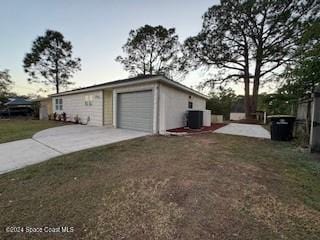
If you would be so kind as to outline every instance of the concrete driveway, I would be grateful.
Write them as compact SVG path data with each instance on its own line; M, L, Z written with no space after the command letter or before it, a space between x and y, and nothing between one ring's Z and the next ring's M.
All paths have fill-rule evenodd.
M52 128L41 131L35 134L32 139L27 139L1 144L0 145L0 174L24 167L33 164L41 162L57 156L73 152L95 147L109 144L140 137L151 134L145 132L122 129L117 129L104 127L100 127L77 125L68 125L66 126Z
M266 130L266 129L259 125L251 124L245 124L231 123L227 125L214 131L216 133L221 133L226 134L243 136L259 138L270 139L271 137L269 131Z

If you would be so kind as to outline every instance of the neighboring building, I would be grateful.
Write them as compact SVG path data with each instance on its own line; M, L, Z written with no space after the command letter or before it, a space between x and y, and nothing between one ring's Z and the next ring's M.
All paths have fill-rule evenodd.
M16 116L31 116L33 112L32 105L32 101L22 97L15 97L7 99L9 100L7 102L2 105L6 108L5 109L1 111L0 115L5 116L11 117Z
M25 98L21 97L12 97L14 98L10 98L7 100L9 101L4 104L7 107L17 108L22 107L20 108L30 107L31 109L32 105L32 101L29 100Z
M70 120L80 117L80 121L85 124L99 126L112 126L116 128L123 128L159 133L165 132L166 130L185 126L185 115L187 110L205 110L208 97L196 91L166 77L157 75L151 75L147 76L141 76L115 81L51 95L52 99L52 111L60 114L65 112Z

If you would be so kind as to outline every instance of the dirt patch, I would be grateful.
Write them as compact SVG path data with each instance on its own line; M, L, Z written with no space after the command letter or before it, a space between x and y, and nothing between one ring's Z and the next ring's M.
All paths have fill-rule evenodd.
M5 207L0 220L0 226L27 224L35 226L42 225L65 225L74 226L76 230L74 234L48 236L44 235L17 235L0 232L0 239L51 239L55 237L62 239L128 239L132 240L149 239L216 239L220 240L241 239L320 239L319 223L320 203L319 179L320 163L314 160L307 153L298 151L291 144L209 133L179 137L163 136L150 136L108 146L75 153L33 166L0 177L0 205Z
M178 133L200 133L211 132L227 125L228 124L220 123L216 123L209 126L204 126L199 129L191 129L188 127L184 127L172 129L167 130L167 132Z
M320 236L320 213L303 205L301 202L286 203L273 194L271 194L265 186L256 184L250 184L244 193L243 199L239 203L239 207L249 212L258 221L266 225L281 237L281 239L287 239L286 234L294 232L299 236L302 232L303 233L301 237L306 233L311 237Z
M88 238L93 239L100 239L104 236L108 236L112 239L175 239L177 234L176 225L177 221L182 217L182 212L175 202L164 202L159 198L166 189L170 179L166 179L162 181L157 181L153 179L137 179L125 182L119 189L112 191L102 199L102 205L99 213L97 225L97 231L89 233Z

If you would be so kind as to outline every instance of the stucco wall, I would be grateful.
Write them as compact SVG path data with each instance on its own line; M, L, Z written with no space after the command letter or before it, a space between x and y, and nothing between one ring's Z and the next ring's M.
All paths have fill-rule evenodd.
M90 118L89 125L101 126L105 124L110 124L110 115L112 118L111 124L117 128L117 94L119 93L139 91L148 90L152 90L153 94L153 112L153 133L164 133L166 130L185 126L185 115L188 109L188 103L190 100L193 104L193 110L206 110L206 99L200 97L194 94L180 90L163 83L147 83L145 84L137 84L129 86L116 88L108 90L100 90L83 93L69 95L65 95L60 97L53 97L52 102L53 112L61 113L66 112L68 117L72 119L77 115L81 118L82 122L86 122L89 115ZM63 98L63 110L61 111L56 109L55 102L56 98ZM85 96L93 94L93 102L92 106L85 106ZM112 92L112 107L110 106L111 90ZM112 109L112 114L106 114L111 111Z
M67 95L58 97L53 97L52 102L53 112L61 113L64 112L66 113L68 118L69 116L72 121L77 114L80 118L82 123L86 123L89 116L90 120L87 125L102 126L103 124L103 91L92 91L94 92L89 92L71 95ZM63 110L56 110L55 99L58 98L63 98ZM93 96L92 106L85 106L85 96L89 95Z
M46 98L48 99L44 99L40 101L39 115L39 119L42 120L48 120L48 114L52 114L52 102L51 98Z
M112 125L113 118L112 103L112 99L113 95L112 93L112 89L108 89L104 90L104 125Z
M160 114L159 119L159 129L160 133L162 133L169 129L171 129L185 126L185 115L188 109L189 111L188 104L190 100L193 104L193 110L206 110L206 101L205 99L192 94L174 88L170 86L164 84L160 84L160 89L159 102L160 100L159 111ZM188 97L191 96L191 98Z
M246 119L245 113L230 113L230 120L232 121L236 121Z

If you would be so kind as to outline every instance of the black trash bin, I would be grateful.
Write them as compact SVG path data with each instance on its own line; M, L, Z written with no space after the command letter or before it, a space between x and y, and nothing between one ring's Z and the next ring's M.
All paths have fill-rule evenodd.
M293 136L293 131L294 127L295 117L290 115L274 115L272 116L268 116L268 117L271 121L271 140L282 141L288 141L292 140Z
M187 125L189 128L194 129L200 129L202 127L203 123L203 111L193 110L189 110L188 112Z

